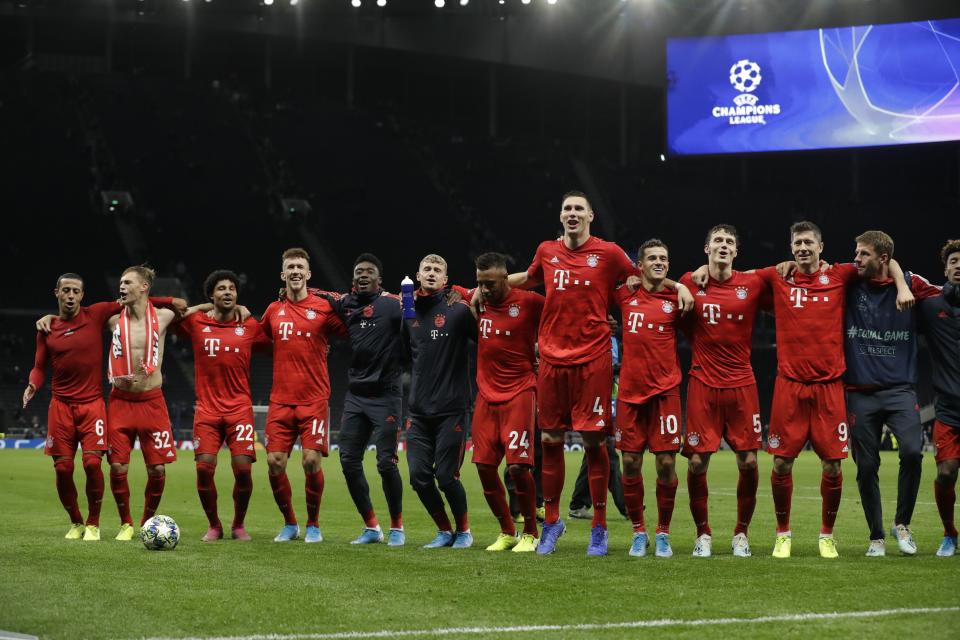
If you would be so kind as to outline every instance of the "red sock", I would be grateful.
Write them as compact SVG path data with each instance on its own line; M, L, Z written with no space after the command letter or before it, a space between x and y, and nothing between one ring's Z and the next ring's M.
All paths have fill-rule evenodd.
M202 507L211 528L218 528L223 529L217 513L217 491L215 483L215 477L216 465L209 462L199 461L196 464L197 480L197 489Z
M734 531L734 535L742 533L746 535L756 507L759 474L757 467L740 471L737 488L737 522Z
M275 501L283 516L285 524L296 525L297 521L292 505L292 492L288 477L284 471L277 475L268 475Z
M378 520L376 516L375 511L371 509L368 513L361 515L364 521L365 527L373 529L379 526Z
M610 464L608 451L605 443L601 443L598 447L584 448L588 466L588 480L591 498L593 505L593 516L591 527L598 526L606 527L606 500L609 482Z
M822 512L822 521L821 534L832 534L841 500L843 476L840 473L835 476L822 475L821 482Z
M777 523L776 532L781 533L790 531L790 518L793 484L792 473L783 475L779 475L775 471L771 473L771 482L773 499Z
M456 531L460 532L464 532L469 531L469 527L468 512L464 511L463 513L459 514L454 514L455 523L456 527Z
M937 506L944 528L944 535L947 536L957 537L958 533L954 521L954 508L956 499L955 484L945 485L934 481L934 493Z
M165 475L154 476L148 473L144 495L145 499L143 514L140 524L142 525L146 520L155 515L160 503L165 485Z
M644 515L644 491L642 475L634 477L623 475L622 480L626 509L631 520L634 532L641 532L645 531Z
M393 529L403 529L402 511L395 514L391 514L391 523L390 527Z
M56 486L59 497L62 504L74 524L83 522L83 518L78 506L78 493L73 479L74 465L73 459L69 458L61 458L55 461L54 465L56 476Z
M565 471L564 446L562 442L542 442L542 471L541 479L545 510L545 523L549 524L556 523L559 519L559 513L560 499L564 483Z
M430 514L436 525L438 531L452 532L453 528L447 515L445 509L441 509L440 511Z
M88 508L89 512L86 524L93 526L99 526L99 522L104 491L104 477L101 465L101 455L94 453L84 453L82 458L84 470L86 474L86 494L88 502Z
M110 478L111 491L116 503L121 524L132 524L132 518L130 510L130 494L126 472L120 473L111 471Z
M321 468L314 473L305 473L305 484L307 519L307 526L318 526L318 514L324 488L324 475Z
M506 498L506 490L500 478L498 468L488 465L477 464L477 468L483 490L484 496L493 514L498 521L503 534L515 536L516 531Z
M520 511L524 518L523 533L539 537L536 516L536 489L533 475L529 467L517 465L510 473L515 485L515 492Z
M658 479L656 485L656 494L658 510L658 522L656 530L657 533L669 533L670 525L674 508L678 482L676 479L669 483L665 483Z
M248 463L244 464L236 463L232 465L235 481L233 492L234 510L234 518L231 527L235 529L244 527L245 516L252 493L253 486L252 473L252 465Z
M696 535L712 535L711 529L708 523L708 499L709 495L707 477L707 473L695 474L688 470L687 480L688 484L689 500L690 511L696 527Z

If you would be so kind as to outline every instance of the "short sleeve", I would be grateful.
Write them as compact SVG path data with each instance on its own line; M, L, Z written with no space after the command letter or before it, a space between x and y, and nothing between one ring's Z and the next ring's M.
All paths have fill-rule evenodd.
M941 287L932 284L925 278L916 274L911 274L911 290L914 296L917 301L940 295L941 291Z

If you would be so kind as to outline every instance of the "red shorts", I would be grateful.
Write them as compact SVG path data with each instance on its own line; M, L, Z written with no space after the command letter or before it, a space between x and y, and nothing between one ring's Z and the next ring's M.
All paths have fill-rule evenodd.
M688 383L686 402L686 432L683 454L686 458L695 453L714 453L720 448L721 437L725 440L734 451L755 451L761 447L762 439L758 394L756 384L732 388L718 388L710 386L692 376Z
M254 430L254 418L252 405L247 408L228 415L221 415L208 412L197 407L194 420L194 448L196 454L204 454L217 455L225 440L233 456L247 456L256 461Z
M309 404L291 405L270 402L267 417L265 445L268 452L290 452L299 436L302 448L320 451L323 456L329 456L329 420L328 399L323 399Z
M937 463L947 460L960 459L960 427L951 426L944 423L939 420L935 420L933 431L933 439L935 447L935 459Z
M680 421L682 416L679 387L675 387L649 399L641 405L618 400L615 437L617 449L627 452L640 453L647 449L654 453L677 452L681 447Z
M529 389L502 403L489 403L478 393L471 427L473 444L472 461L476 464L485 464L497 466L505 455L507 464L534 465L534 444L536 413L536 394L533 389Z
M775 385L767 450L771 454L786 458L796 458L809 440L818 456L824 460L843 459L848 456L849 429L846 416L844 387L841 380L818 383L802 383L778 376Z
M146 465L159 465L176 461L176 446L162 390L160 388L144 392L132 392L115 389L111 391L108 407L109 437L108 463L128 464L130 460L130 454L135 441L138 437Z
M47 435L45 450L45 455L74 457L78 443L85 452L92 451L105 451L109 448L107 430L107 412L102 398L86 403L69 403L53 397L49 404Z
M554 366L542 360L540 364L537 386L539 417L542 430L564 430L589 431L611 433L611 421L610 410L613 379L612 357L608 352L596 360L579 365L567 366Z

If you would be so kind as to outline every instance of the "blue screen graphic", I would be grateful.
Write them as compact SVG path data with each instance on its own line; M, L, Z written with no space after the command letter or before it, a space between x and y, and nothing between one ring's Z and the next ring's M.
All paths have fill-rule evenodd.
M717 154L907 144L960 139L960 19L716 37L669 39L667 44L668 148L672 154Z

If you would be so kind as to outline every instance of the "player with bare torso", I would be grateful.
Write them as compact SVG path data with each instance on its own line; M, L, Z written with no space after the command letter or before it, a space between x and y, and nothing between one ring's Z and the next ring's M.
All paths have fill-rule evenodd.
M110 481L111 490L117 503L121 524L116 540L131 540L134 534L129 501L130 493L127 477L130 455L135 440L139 439L147 470L144 507L141 524L154 515L161 499L165 483L165 463L176 461L176 451L171 425L161 387L162 381L161 369L166 331L177 315L170 309L156 309L147 297L155 276L154 270L141 265L127 268L120 279L119 301L123 309L108 320L112 336L108 356L109 378L112 386L108 408Z

